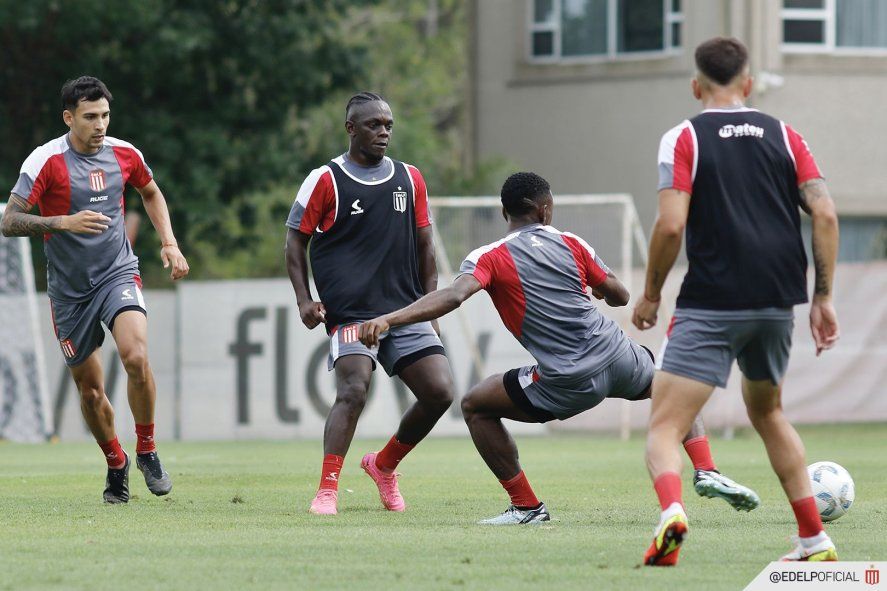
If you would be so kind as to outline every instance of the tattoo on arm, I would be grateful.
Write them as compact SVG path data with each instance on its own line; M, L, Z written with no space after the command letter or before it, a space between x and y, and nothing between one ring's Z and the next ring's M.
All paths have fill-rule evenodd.
M824 179L820 178L816 178L808 181L799 186L801 201L800 205L805 212L810 214L815 203L821 199L829 196Z
M11 194L2 221L2 233L7 236L37 236L47 233L53 233L62 231L62 216L45 217L28 213L34 206L18 196Z
M828 272L824 255L821 251L821 246L814 241L813 252L815 275L815 280L814 291L815 295L826 296L830 294L830 283L828 279Z
M808 181L799 186L802 209L811 216L813 221L812 250L815 272L814 291L815 295L824 296L830 295L831 291L832 278L837 250L837 227L830 224L828 220L834 216L834 207L825 182L822 178L815 178Z

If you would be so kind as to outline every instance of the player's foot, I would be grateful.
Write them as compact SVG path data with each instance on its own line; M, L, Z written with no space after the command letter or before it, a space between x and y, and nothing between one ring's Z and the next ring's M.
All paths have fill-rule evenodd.
M677 562L681 546L688 533L688 524L686 514L679 503L674 503L662 512L660 521L655 531L652 543L644 555L644 564L648 566L674 566Z
M329 489L319 489L311 504L309 511L310 513L320 515L337 515L337 505L338 491Z
M501 514L495 517L483 520L477 523L485 525L510 525L537 524L550 521L550 515L544 503L540 503L537 507L533 508L523 509L511 505Z
M812 545L808 546L803 543L796 535L791 538L795 544L795 548L779 560L784 561L808 561L812 562L827 561L837 561L838 559L834 544L823 531L820 535L823 539Z
M114 469L108 468L103 498L105 503L114 504L127 503L129 499L128 474L130 466L130 460L127 454L124 466L118 469Z
M694 487L696 492L701 496L711 498L719 497L726 500L735 510L750 511L760 506L760 499L755 491L736 482L715 470L695 470Z
M162 496L168 494L172 489L172 484L170 476L163 468L156 452L148 452L150 453L137 455L137 467L143 474L148 489L156 496Z
M377 484L381 502L388 511L403 512L406 506L403 498L399 491L397 480L397 473L393 472L387 473L380 470L376 465L376 453L368 453L363 458L361 462L361 467L373 480Z

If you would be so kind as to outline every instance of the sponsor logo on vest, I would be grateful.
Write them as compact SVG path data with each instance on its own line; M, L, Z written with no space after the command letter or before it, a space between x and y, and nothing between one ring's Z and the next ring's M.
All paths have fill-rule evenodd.
M764 130L763 128L752 125L746 123L741 125L725 125L719 129L719 136L726 139L733 137L751 137L762 138L764 135Z
M105 174L103 170L99 169L96 169L89 172L89 180L90 186L93 191L99 192L105 190Z
M361 199L358 199L353 202L351 207L352 207L351 215L355 215L364 213L364 209L361 208L359 204L360 200Z
M131 289L125 289L122 291L122 295L121 300L133 300L135 299L131 292Z
M394 210L402 213L405 212L407 204L407 192L402 191L402 187L398 186L398 191L393 192L393 200Z
M95 196L90 198L89 201L91 203L103 202L108 200L108 196L106 195L102 195L100 196Z
M539 247L543 246L543 243L535 236L531 236L531 246L535 247Z

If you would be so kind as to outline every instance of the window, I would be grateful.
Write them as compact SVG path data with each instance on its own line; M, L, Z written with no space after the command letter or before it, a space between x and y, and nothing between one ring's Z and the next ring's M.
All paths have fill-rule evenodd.
M821 53L825 52L846 53L887 53L887 3L882 0L784 0L782 12L784 51L799 53L806 52Z
M534 61L555 61L579 59L615 59L621 57L669 52L681 47L683 17L680 0L530 0L530 58Z

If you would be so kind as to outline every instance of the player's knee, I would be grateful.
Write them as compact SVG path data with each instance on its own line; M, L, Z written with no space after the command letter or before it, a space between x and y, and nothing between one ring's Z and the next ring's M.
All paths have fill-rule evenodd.
M432 386L423 393L423 404L431 406L443 413L450 407L454 400L454 395L452 385L447 383Z
M364 408L366 401L368 388L366 383L361 380L347 381L340 384L337 391L336 402L337 405L342 405L348 408L350 412L359 414Z
M89 409L98 409L104 405L106 398L102 385L91 381L82 381L77 383L81 398L81 405Z
M143 381L147 380L149 368L147 350L145 346L141 345L137 345L126 349L125 351L121 351L121 360L128 375L132 379L139 381Z
M466 422L468 422L477 417L480 411L479 399L474 390L470 390L461 400L461 408L463 416Z
M747 406L747 413L751 423L754 427L764 426L773 421L779 419L782 415L782 410L779 405L765 404L751 404Z

